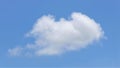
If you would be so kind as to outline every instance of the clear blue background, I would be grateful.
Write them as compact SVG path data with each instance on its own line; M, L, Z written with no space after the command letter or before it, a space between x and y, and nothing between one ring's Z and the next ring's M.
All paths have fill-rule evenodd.
M32 67L30 68L39 67L114 67L120 67L120 0L0 0L0 68L13 67L17 68L18 67ZM59 56L51 56L31 57L14 57L8 56L8 54L7 52L9 48L13 48L17 46L24 46L27 42L31 42L32 40L33 39L25 38L24 36L28 31L32 29L33 25L36 21L37 19L43 15L47 15L50 14L55 15L57 21L58 19L62 17L68 18L72 12L81 12L85 14L94 19L101 24L102 27L105 32L105 36L107 36L107 40L102 40L101 42L93 44L90 46L84 49L78 51L70 52L64 54Z

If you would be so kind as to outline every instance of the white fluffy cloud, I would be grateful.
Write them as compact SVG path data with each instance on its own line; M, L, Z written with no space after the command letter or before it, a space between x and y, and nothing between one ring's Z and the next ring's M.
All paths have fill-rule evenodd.
M72 13L70 19L68 20L64 18L62 18L58 21L55 21L55 20L54 16L49 15L47 16L43 16L37 20L37 21L33 27L33 29L28 33L27 34L28 37L33 37L35 40L33 44L29 44L29 42L25 47L21 48L17 48L9 49L9 53L12 55L24 54L33 54L38 56L45 55L55 55L62 54L68 51L72 51L87 47L88 46L95 41L99 41L104 36L104 32L99 24L92 19L85 15L81 13L75 12L73 13ZM26 52L23 52L24 51Z

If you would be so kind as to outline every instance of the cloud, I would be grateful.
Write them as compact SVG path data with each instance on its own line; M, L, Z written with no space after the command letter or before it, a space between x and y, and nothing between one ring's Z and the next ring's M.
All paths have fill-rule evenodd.
M38 19L34 26L32 30L26 34L28 38L29 37L33 37L35 40L33 44L28 43L25 47L9 49L9 54L14 55L25 54L23 55L29 54L30 56L30 54L39 56L44 55L57 55L65 53L69 51L73 51L90 46L90 44L96 41L98 41L102 38L104 37L104 32L99 24L92 19L85 15L81 13L75 12L74 11L71 15L70 19L61 18L59 21L56 21L54 16L50 15L45 16L45 15Z
M17 48L9 49L8 52L9 52L11 56L20 56L21 54L21 52L23 48L19 47L15 47Z

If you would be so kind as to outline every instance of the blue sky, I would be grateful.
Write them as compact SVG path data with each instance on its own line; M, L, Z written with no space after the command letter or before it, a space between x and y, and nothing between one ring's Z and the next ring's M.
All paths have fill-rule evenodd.
M120 42L119 44L120 33L119 28L120 30L119 24L120 26L120 6L120 1L118 0L72 0L74 1L66 0L19 0L0 0L0 46L0 67L32 67L30 68L39 67L120 67ZM37 19L44 15L46 15L51 14L55 16L56 20L60 20L58 19L62 17L67 18L74 12L80 12L84 14L85 14L99 23L104 31L107 38L107 40L101 40L100 42L91 44L91 46L89 46L80 50L68 52L58 56L37 56L31 57L17 56L9 56L8 53L8 49L13 48L17 46L25 46L27 42L31 42L32 43L34 39L28 38L25 37L25 34L31 30Z

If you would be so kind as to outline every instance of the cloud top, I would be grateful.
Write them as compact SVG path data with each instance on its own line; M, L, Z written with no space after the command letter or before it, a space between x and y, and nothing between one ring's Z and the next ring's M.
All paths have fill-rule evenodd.
M37 21L33 27L33 29L28 33L27 34L28 37L33 37L35 40L33 44L28 43L26 46L21 49L22 48L17 48L9 49L9 53L12 55L18 55L15 51L19 52L19 53L23 54L22 51L25 51L24 55L25 54L33 54L38 56L45 55L55 55L62 54L68 51L72 51L87 47L88 46L95 41L99 41L104 36L104 32L99 24L92 19L85 15L81 13L75 12L73 12L70 17L71 19L68 20L64 18L62 18L58 21L56 21L54 16L50 15L46 16L43 16L37 20Z

